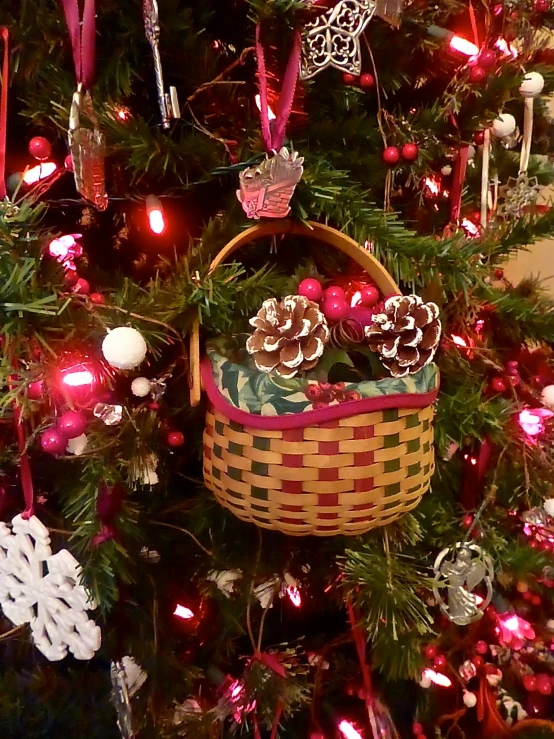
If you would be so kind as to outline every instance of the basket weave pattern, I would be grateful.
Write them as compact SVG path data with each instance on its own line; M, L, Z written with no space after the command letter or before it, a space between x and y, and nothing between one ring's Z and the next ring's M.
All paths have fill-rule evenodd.
M212 407L208 410L204 435L204 476L206 486L212 490L219 502L241 519L291 535L357 535L391 522L416 506L427 489L434 467L432 405L421 408L394 408L358 414L321 424L291 429L275 430L255 429L233 421Z

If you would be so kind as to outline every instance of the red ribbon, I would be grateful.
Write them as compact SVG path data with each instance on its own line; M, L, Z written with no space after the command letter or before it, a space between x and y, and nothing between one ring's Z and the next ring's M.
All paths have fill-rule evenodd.
M285 72L283 83L278 105L279 110L274 121L270 124L268 112L268 89L264 50L261 41L261 28L259 23L256 27L256 37L255 41L260 91L260 113L262 134L267 151L278 151L282 146L285 138L286 128L291 111L299 72L301 51L301 35L299 30L295 30L293 44Z
M472 464L473 450L469 451L469 458L464 461L464 472L462 484L461 499L463 507L467 510L471 510L477 508L483 498L482 493L485 480L494 447L489 438L485 438L479 445L479 450L476 456L476 464Z
M3 200L7 194L5 180L6 147L7 131L7 112L8 96L9 74L9 32L7 27L0 27L0 31L4 44L4 50L2 68L2 88L0 100L0 200Z
M66 21L68 28L71 42L77 82L82 84L85 89L90 89L94 78L95 60L95 5L94 0L84 0L82 23L80 19L78 0L62 0Z
M371 675L366 657L366 641L364 633L361 627L357 624L353 607L351 602L348 598L346 601L351 628L361 670L365 692L365 702L369 720L373 735L377 739L378 735L378 730L375 718L375 701L374 701Z
M457 224L459 220L460 215L463 184L465 180L466 173L469 156L469 146L465 145L460 148L455 162L454 169L453 182L451 194L451 222Z
M34 490L31 470L29 458L26 449L26 436L20 407L16 398L13 404L14 412L14 419L19 450L20 454L20 472L21 482L25 503L25 509L21 514L23 519L27 520L34 515ZM14 388L13 382L14 378L10 376L9 383L10 391Z
M281 664L276 656L272 654L256 650L252 658L275 672L282 678L286 678L286 672L284 666ZM270 739L276 739L282 712L282 707L280 703L277 706L274 721L273 721ZM254 712L253 721L255 739L261 739L258 721L255 713Z
M99 533L93 537L91 544L95 547L115 537L117 533L117 531L114 521L121 511L125 492L123 486L119 485L110 486L103 482L99 487L97 499L97 515L102 527Z

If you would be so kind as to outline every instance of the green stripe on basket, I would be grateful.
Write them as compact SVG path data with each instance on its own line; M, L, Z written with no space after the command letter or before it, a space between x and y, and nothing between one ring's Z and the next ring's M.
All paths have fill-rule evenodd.
M214 444L212 452L214 455L220 459L222 459L222 451L223 451L221 446L217 444Z
M268 464L255 461L253 461L251 467L251 473L261 476L266 477L268 476Z
M221 478L221 473L220 469L214 466L213 468L212 466L211 473L212 477L218 480L222 479Z
M406 452L408 453L412 453L417 452L420 448L421 444L419 438L414 439L410 440L406 443Z
M385 461L384 466L384 471L385 473L398 471L400 468L400 458Z
M398 446L400 444L399 433L391 435L385 436L383 438L383 448L390 448Z
M417 475L421 470L421 464L422 463L418 462L408 466L407 471L407 476L410 477Z
M398 409L392 408L390 409L386 409L382 411L383 417L383 422L389 422L397 420L399 419Z
M223 422L219 420L215 420L215 429L218 435L223 435L224 433L225 426Z
M259 500L263 500L268 501L268 490L263 488L252 486L251 491L253 497ZM262 508L257 508L258 510L262 510ZM264 507L263 510L267 510Z
M227 474L229 478L234 480L237 481L242 481L242 470L236 468L230 467L227 470Z
M427 431L429 429L430 423L428 419L424 419L426 420L423 420L422 429L423 432Z
M240 424L230 419L229 424L230 429L235 431L242 432L245 428Z
M271 439L262 437L253 437L253 448L264 451L270 451L270 443Z
M399 482L392 484L384 486L384 490L385 496L394 495L398 494L401 490L401 486Z
M242 457L243 453L243 445L235 442L230 441L228 447L228 452L235 455L240 456Z
M413 414L405 417L405 428L408 429L417 427L420 423L418 414Z
M424 443L422 448L424 453L428 453L430 449L430 443L427 441Z

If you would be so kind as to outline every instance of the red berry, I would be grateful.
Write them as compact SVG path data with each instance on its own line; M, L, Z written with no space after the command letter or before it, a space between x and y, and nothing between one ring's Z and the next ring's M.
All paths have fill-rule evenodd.
M471 514L467 514L463 517L462 522L462 526L465 528L470 528L472 525L474 521L474 516Z
M159 409L159 403L154 401L148 404L148 406L150 409L155 411Z
M82 435L85 431L87 426L86 418L83 413L76 411L68 410L63 413L58 420L57 427L67 439L72 439Z
M331 285L325 290L324 295L325 300L332 298L338 298L342 300L346 300L345 292L343 288L339 286L335 285Z
M404 160L409 161L413 161L417 158L419 151L418 146L414 143L408 143L403 145L401 153Z
M518 371L519 363L517 360L510 360L506 362L506 366L507 370L511 372L515 371L517 372Z
M338 322L348 314L349 306L345 299L338 297L329 297L324 300L321 308L324 315L328 322L333 323Z
M495 279L500 280L504 278L504 271L502 268L498 268L496 269L495 269L493 274L494 274Z
M525 675L523 678L523 684L525 689L529 692L533 692L537 690L537 680L535 675Z
M508 386L504 378L500 377L493 377L490 382L490 387L493 392L502 394L502 393L506 392Z
M43 393L43 385L42 381L36 381L29 384L27 388L27 395L29 399L34 400L41 400Z
M485 133L483 130L480 130L475 132L473 136L474 143L477 145L484 145Z
M537 688L540 693L544 695L550 695L552 691L552 687L551 683L550 678L547 674L543 673L539 673L536 677L536 682Z
M491 49L484 49L479 55L478 59L478 63L481 67L485 68L489 68L493 66L496 62L497 56L495 51Z
M95 292L95 293L90 293L89 298L92 303L101 305L106 303L104 296L100 293Z
M447 666L447 661L444 655L438 655L435 659L433 664L434 668L438 670L442 669Z
M480 669L485 664L484 661L483 657L476 655L471 660L476 669Z
M183 445L185 440L184 434L179 431L172 431L167 434L166 440L169 446L174 447L179 447Z
M382 157L384 162L388 164L393 165L398 163L400 159L400 152L398 148L394 146L388 146L383 152Z
M45 138L41 136L35 136L29 141L28 148L31 155L38 160L45 160L50 156L52 149L50 142Z
M375 84L375 80L373 76L369 73L365 73L360 76L359 81L360 87L363 89L368 89L372 88Z
M532 598L532 594L528 591L527 591L522 594L522 598L527 601L530 601Z
M550 9L550 4L549 0L535 0L534 8L537 13L545 13L549 11Z
M361 305L368 308L372 308L379 302L380 296L379 290L373 285L369 285L361 288L360 293L360 301Z
M77 282L79 278L76 270L72 269L67 269L64 274L64 285L69 288L72 288Z
M78 278L75 284L72 288L72 292L81 294L88 295L90 291L90 285L88 281L83 278Z
M41 436L41 445L44 451L55 455L64 453L67 446L67 438L61 431L54 427L51 427L44 432Z
M535 594L531 596L531 603L536 606L542 605L541 604L541 598L540 596Z
M491 664L486 664L485 669L485 673L488 675L496 674L498 670L497 669L495 665Z
M429 644L424 649L424 656L429 660L433 660L437 655L437 648L435 645Z
M345 72L342 76L343 82L344 84L349 85L353 85L357 83L358 79L356 76Z
M477 83L483 82L487 78L487 74L486 70L482 67L478 66L471 67L470 76L470 82Z
M413 734L417 736L421 735L423 731L423 727L422 726L419 722L415 722L412 727Z
M486 642L482 640L479 640L476 644L476 652L482 655L486 654L488 651L488 646Z
M310 300L317 302L322 298L323 290L321 283L317 279L311 278L306 278L300 282L298 289L298 294L307 298Z

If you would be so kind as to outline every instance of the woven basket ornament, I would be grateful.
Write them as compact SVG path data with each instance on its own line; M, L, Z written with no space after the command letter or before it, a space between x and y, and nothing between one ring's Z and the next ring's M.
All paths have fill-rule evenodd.
M427 392L398 392L398 385L387 380L375 381L375 394L325 408L268 416L249 412L229 402L214 380L210 360L206 358L200 363L199 325L195 323L191 335L191 405L198 405L203 384L209 400L204 437L204 480L219 502L241 519L291 535L357 535L391 522L416 507L429 486L434 467L433 434L433 404L438 391L438 372L432 371L433 385ZM250 228L229 242L213 261L211 271L243 245L270 235L294 234L321 241L342 251L365 270L385 296L400 292L394 281L379 262L350 238L330 227L315 223L305 225L286 220L263 223Z

